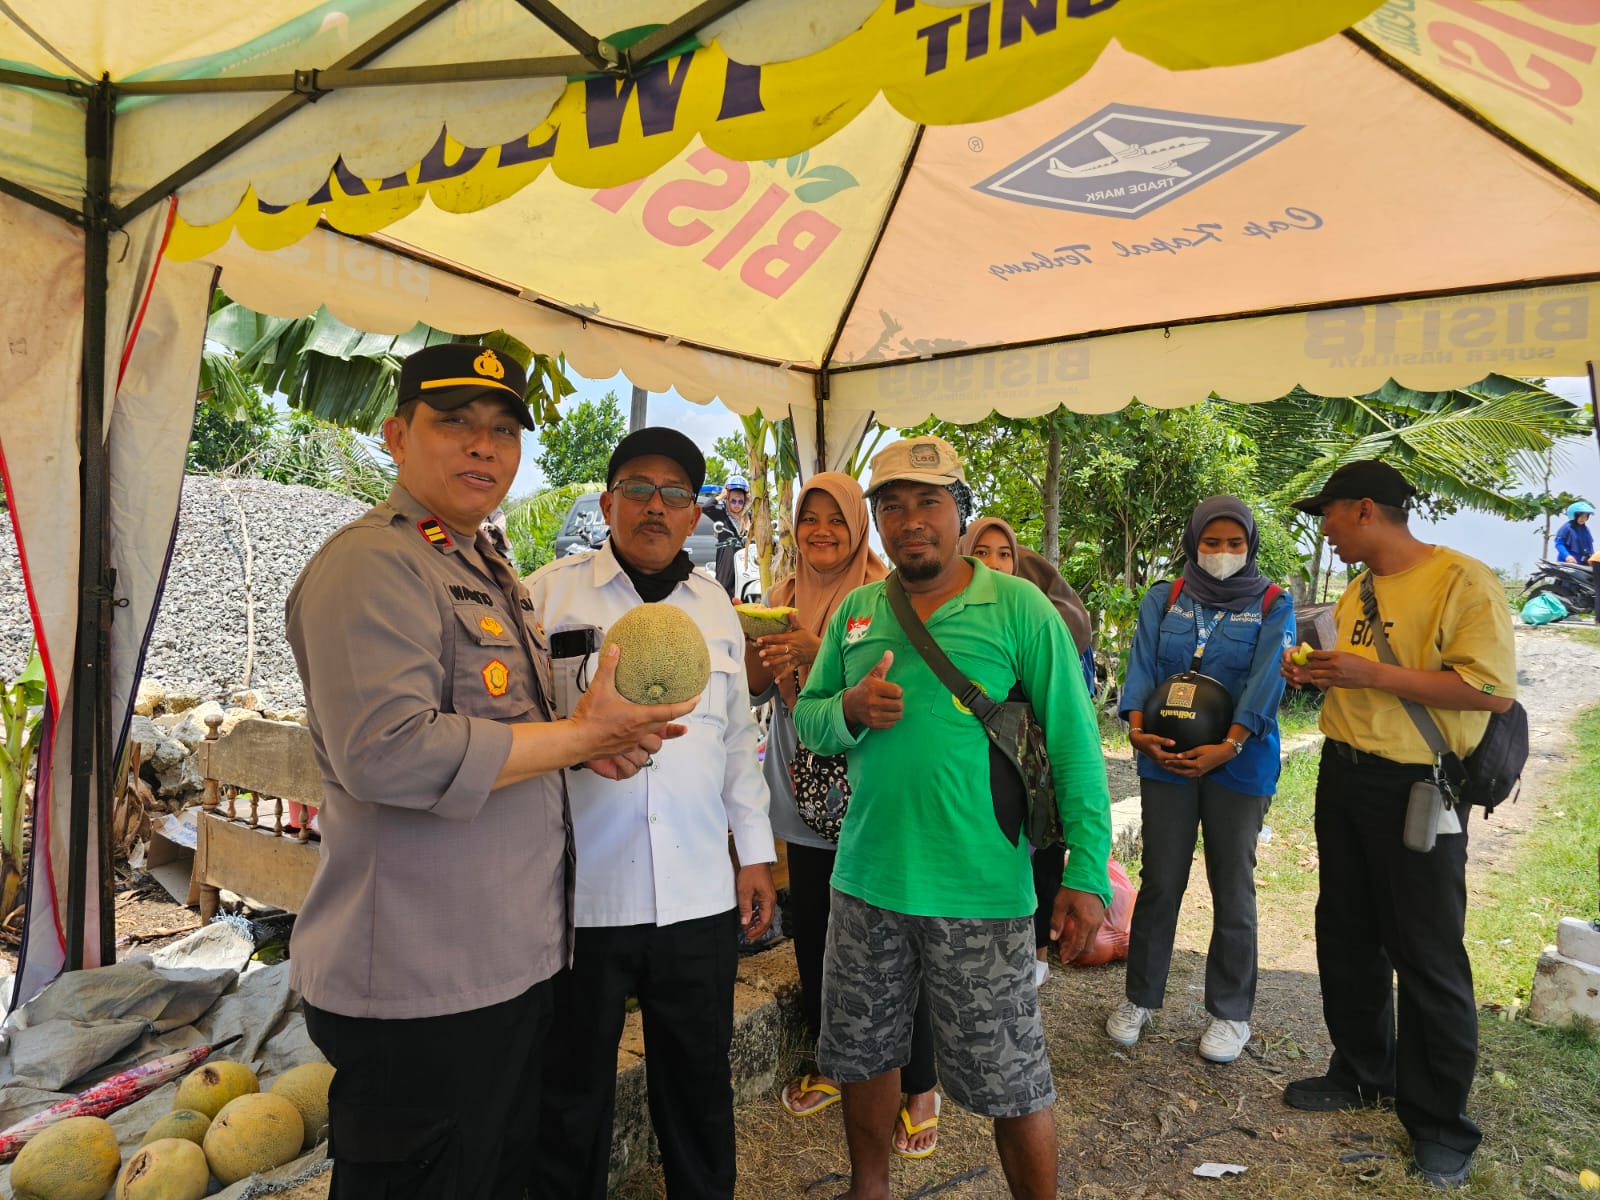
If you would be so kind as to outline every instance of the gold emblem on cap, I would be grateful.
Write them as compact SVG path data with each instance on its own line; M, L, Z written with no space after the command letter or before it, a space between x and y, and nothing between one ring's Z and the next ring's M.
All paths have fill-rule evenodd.
M503 364L492 349L486 349L474 360L473 369L478 375L497 380L503 380L505 376L505 369Z

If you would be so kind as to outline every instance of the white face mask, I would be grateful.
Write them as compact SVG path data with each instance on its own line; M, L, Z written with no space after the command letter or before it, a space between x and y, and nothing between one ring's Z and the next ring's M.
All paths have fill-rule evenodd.
M1219 581L1225 580L1234 575L1244 568L1248 558L1247 554L1217 554L1199 553L1198 560L1200 567Z

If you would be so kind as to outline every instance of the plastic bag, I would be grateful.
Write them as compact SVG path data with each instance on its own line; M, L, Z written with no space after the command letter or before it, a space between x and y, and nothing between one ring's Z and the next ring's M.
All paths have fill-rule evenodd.
M1543 592L1529 599L1521 609L1521 618L1526 625L1541 625L1561 620L1569 615L1569 610L1560 598L1549 592Z
M1107 911L1105 919L1090 946L1069 965L1078 967L1099 966L1113 961L1126 960L1128 956L1129 933L1137 892L1122 865L1113 857L1108 860L1108 871L1112 892L1112 902Z

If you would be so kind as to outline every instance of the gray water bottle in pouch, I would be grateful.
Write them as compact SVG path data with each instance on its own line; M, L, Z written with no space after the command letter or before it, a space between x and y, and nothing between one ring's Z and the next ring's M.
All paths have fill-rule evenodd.
M1418 780L1411 785L1403 830L1402 842L1407 849L1420 853L1428 853L1434 848L1445 804L1442 791L1433 780Z

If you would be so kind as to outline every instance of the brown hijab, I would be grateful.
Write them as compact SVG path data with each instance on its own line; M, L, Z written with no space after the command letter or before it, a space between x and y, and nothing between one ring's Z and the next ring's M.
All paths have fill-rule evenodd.
M808 494L815 490L824 492L836 502L843 516L849 536L850 554L839 567L825 573L808 565L803 554L798 554L796 572L774 584L768 601L771 606L792 606L798 609L793 623L821 638L832 615L848 593L858 587L883 579L889 570L868 544L868 507L859 483L851 476L836 472L824 472L809 476L795 504L794 519L797 545L800 515ZM785 702L793 706L793 678L778 680Z
M1077 594L1049 561L1029 547L1020 546L1011 527L1000 518L986 517L976 520L970 525L959 546L960 553L971 556L979 539L988 529L999 529L1010 543L1013 555L1014 574L1035 584L1047 597L1066 623L1078 652L1083 653L1091 644L1091 628L1087 610Z
M1019 545L1013 530L1005 520L992 517L981 517L973 520L961 538L958 547L958 552L965 556L975 556L975 549L978 542L983 535L991 530L998 530L1009 543L1013 558L1013 574L1019 557Z

